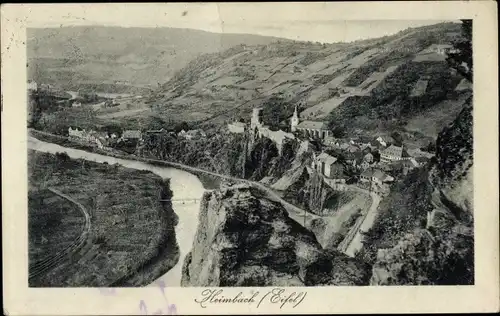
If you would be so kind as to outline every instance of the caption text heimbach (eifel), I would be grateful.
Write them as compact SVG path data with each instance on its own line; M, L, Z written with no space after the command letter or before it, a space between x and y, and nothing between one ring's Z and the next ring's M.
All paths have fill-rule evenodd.
M211 304L222 304L226 303L241 304L257 304L257 308L270 304L280 304L280 309L288 305L294 308L301 304L307 295L307 292L288 291L283 288L275 288L271 290L260 292L261 291L251 290L246 293L240 291L236 295L226 296L225 297L223 289L206 289L201 292L201 297L193 299L203 308L205 308Z

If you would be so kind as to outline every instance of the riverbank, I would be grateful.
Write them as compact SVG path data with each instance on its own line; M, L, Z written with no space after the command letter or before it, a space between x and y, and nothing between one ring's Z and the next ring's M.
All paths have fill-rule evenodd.
M198 223L199 202L205 190L199 179L192 174L175 168L157 166L139 161L130 159L123 159L58 145L41 141L30 136L28 139L28 148L38 151L46 152L54 154L59 153L64 153L74 159L83 159L90 162L99 162L104 168L107 163L115 168L124 167L139 170L135 172L143 173L149 171L159 176L163 179L170 179L170 188L173 193L172 196L176 201L189 200L194 201L194 203L174 203L174 210L178 220L175 228L176 244L179 250L179 255L178 260L175 260L173 268L168 270L171 266L165 263L156 265L159 269L166 268L162 270L155 269L154 262L141 266L139 272L144 271L143 275L152 277L146 279L139 277L134 277L129 281L118 280L119 284L132 285L136 285L138 281L143 285L152 283L157 280L157 275L164 271L167 273L159 276L159 279L168 281L164 283L168 286L179 286L181 277L180 268L186 255L190 250ZM157 201L160 202L157 195L151 202ZM161 256L157 256L155 260L163 260ZM160 199L165 200L171 204L172 199ZM127 183L119 183L125 187ZM149 236L143 233L142 235L147 238ZM153 278L152 270L156 271ZM173 254L172 252L164 251L168 254ZM101 177L106 178L103 174Z
M45 262L55 262L50 267L29 280L29 285L34 287L71 286L141 286L149 284L172 268L179 259L179 252L174 231L177 219L170 202L158 202L158 192L165 199L170 199L172 195L169 182L149 172L133 170L117 165L113 166L89 161L72 159L67 155L60 153L56 155L29 150L28 155L29 181L28 204L29 211L30 271L42 263L46 266ZM57 192L75 205L62 208L52 202L58 198L42 194L48 189ZM73 211L78 208L83 209L85 217L88 221L82 241L79 236L82 232L82 213ZM61 259L59 254L61 250L70 249ZM71 247L78 240L80 247Z

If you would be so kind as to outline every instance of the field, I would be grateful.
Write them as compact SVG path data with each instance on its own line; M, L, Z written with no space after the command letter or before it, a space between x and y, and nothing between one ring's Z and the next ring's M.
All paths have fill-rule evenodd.
M64 286L109 286L115 284L123 286L142 286L150 283L173 267L178 259L178 250L175 238L174 228L177 220L169 202L159 202L158 198L171 196L168 182L148 172L130 170L119 166L113 166L71 159L63 154L53 155L29 151L29 229L30 268L37 262L56 257L62 251L66 253L58 260L42 273L29 279L29 285L34 287L45 286L53 287ZM90 217L89 233L82 235L85 211ZM68 246L79 237L83 237L79 246L67 251ZM74 203L55 194L48 190L54 190L70 198ZM78 204L82 206L84 213L79 209Z

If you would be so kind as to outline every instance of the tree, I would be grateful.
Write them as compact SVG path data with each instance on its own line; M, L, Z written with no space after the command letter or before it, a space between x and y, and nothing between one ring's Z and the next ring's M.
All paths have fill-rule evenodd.
M458 40L454 41L453 46L454 50L448 54L447 60L448 64L469 81L472 82L473 78L473 71L472 48L472 20L462 20L462 37Z
M335 126L332 130L332 135L336 138L341 138L345 136L345 130L343 126Z

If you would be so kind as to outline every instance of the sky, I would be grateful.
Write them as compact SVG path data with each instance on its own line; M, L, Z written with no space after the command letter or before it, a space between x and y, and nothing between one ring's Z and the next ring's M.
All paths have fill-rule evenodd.
M375 11L370 16L371 20L361 20L361 16L352 3L236 3L178 3L162 4L158 3L140 4L93 4L37 5L30 13L28 27L54 27L76 25L95 25L133 27L169 27L197 29L212 32L241 33L265 35L299 40L329 43L379 37L396 33L407 28L439 23L444 21L431 19L419 20L397 19L398 15L390 17L393 19L379 19L384 15Z

